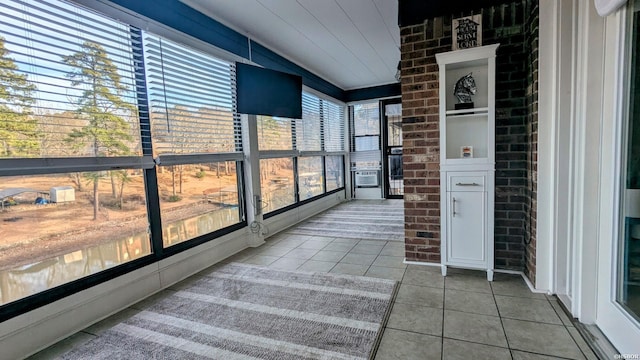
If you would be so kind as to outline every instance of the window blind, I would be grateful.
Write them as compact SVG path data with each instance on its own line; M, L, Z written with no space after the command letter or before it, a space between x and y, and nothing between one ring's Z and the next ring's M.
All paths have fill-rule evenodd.
M137 103L136 76L143 75L136 72L133 53L140 50L140 39L129 26L65 2L41 0L26 1L6 0L0 2L0 157L108 157L142 155Z
M324 150L327 152L344 152L345 134L344 107L335 103L323 99L322 113L323 111L323 116Z
M372 135L380 135L380 117L378 103L371 103L354 105L353 109L354 109L353 127L355 136Z
M379 169L381 162L380 139L380 120L378 102L359 104L353 106L353 116L351 119L351 127L353 131L350 150L351 170L366 169Z
M295 124L296 146L299 151L322 151L321 138L322 134L321 119L321 100L317 97L308 93L302 92L302 119L296 119Z
M155 154L172 154L225 153L241 151L241 136L239 120L236 113L235 92L235 76L234 65L176 43L145 32L144 37L144 50L147 85L151 110L151 128Z
M259 150L263 151L274 150L293 150L294 146L294 142L292 138L292 125L295 120L285 118L266 116L257 116L258 144Z

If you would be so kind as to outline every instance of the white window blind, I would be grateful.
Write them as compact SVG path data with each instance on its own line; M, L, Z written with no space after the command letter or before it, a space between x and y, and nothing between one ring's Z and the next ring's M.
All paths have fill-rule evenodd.
M0 157L108 157L141 155L142 151L137 105L136 76L133 52L140 49L140 40L130 27L95 13L61 1L34 0L30 1L4 0L0 4Z
M344 107L335 103L323 99L323 106L322 108L323 116L324 150L327 152L344 152L345 132Z
M296 146L299 151L322 151L321 139L322 133L320 104L321 100L317 97L308 93L303 92L302 97L302 118L295 121Z
M241 151L241 133L236 111L235 94L235 78L234 65L176 43L145 32L144 39L145 66L147 77L147 84L151 109L151 127L155 154L170 154L227 153Z
M294 142L292 138L292 126L293 120L286 118L267 116L257 116L258 144L259 150L263 151L274 150L292 150L294 146Z

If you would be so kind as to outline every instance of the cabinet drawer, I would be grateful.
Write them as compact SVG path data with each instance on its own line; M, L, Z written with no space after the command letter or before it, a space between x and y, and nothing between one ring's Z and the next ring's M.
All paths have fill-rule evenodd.
M472 192L479 191L485 191L485 175L449 175L449 182L447 191L468 191Z

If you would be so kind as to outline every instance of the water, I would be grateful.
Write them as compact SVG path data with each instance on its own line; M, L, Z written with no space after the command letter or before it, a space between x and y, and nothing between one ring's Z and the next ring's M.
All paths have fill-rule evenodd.
M0 271L0 304L6 304L11 302L104 270L142 257L151 254L150 239L149 235L145 232L112 242L72 252L35 263L26 265L11 269ZM187 219L168 224L163 231L163 244L168 246L200 236L239 222L239 212L237 207L228 207Z

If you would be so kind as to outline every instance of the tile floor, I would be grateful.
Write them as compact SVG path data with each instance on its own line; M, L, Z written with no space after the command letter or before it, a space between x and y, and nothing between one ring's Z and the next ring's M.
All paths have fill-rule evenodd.
M281 269L337 273L393 279L401 282L395 301L376 356L376 360L483 359L499 360L504 359L522 360L551 359L597 359L560 307L556 299L542 294L532 293L519 275L496 274L494 283L487 282L484 272L450 269L447 277L442 277L438 267L403 264L404 242L301 235L285 232L272 237L262 246L246 250L225 260L253 264ZM31 359L49 359L86 340L90 332L81 332L62 342L35 355Z

